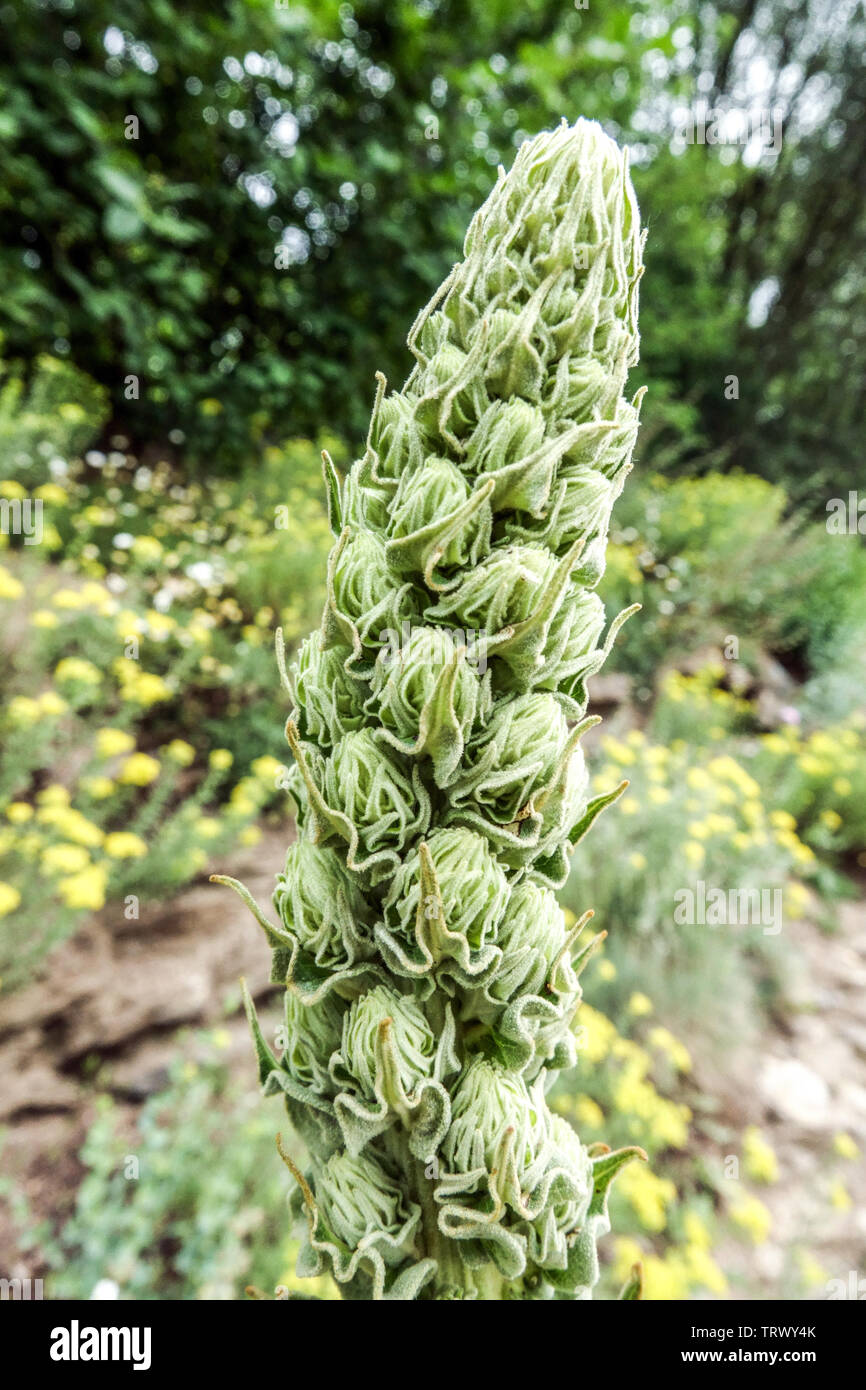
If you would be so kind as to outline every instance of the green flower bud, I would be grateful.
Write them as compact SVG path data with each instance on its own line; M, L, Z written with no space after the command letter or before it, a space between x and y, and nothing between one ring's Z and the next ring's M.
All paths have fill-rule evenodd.
M428 824L430 812L429 799L420 798L418 785L405 774L396 755L387 751L368 729L361 729L344 737L324 767L324 799L331 809L341 812L356 829L363 854L367 856L382 851L402 852L410 840L423 834Z
M371 1238L386 1236L392 1241L406 1241L417 1223L419 1209L407 1203L400 1186L370 1154L353 1157L338 1152L327 1161L316 1179L316 1199L321 1220L327 1232L350 1251L354 1251Z
M605 613L604 604L594 591L577 589L574 593L569 593L552 620L544 649L544 661L535 683L539 688L553 691L564 688L569 694L581 679L596 669L597 644L604 627Z
M285 991L285 1046L280 1066L301 1086L318 1094L331 1095L334 1089L328 1066L331 1056L341 1045L343 1016L347 1005L333 991L315 1003L305 1003L294 991Z
M342 491L342 522L354 530L372 529L377 532L383 532L388 525L391 506L393 502L394 488L392 483L379 483L373 480L369 463L366 458L355 463L345 481Z
M368 1098L378 1099L377 1091L382 1085L382 1027L388 1021L389 1044L398 1082L405 1096L413 1096L420 1083L432 1074L436 1042L433 1032L420 1007L411 996L401 995L387 986L376 986L354 1001L343 1020L340 1075L345 1069Z
M541 546L509 546L493 551L488 558L467 574L458 585L442 596L437 604L426 609L427 621L456 619L458 623L492 635L529 618L545 587L554 576L557 566L556 557Z
M367 929L373 917L363 894L335 850L299 839L289 847L284 872L278 875L274 898L275 907L286 928L297 940L302 950L313 956L317 964L334 969L371 953L371 940Z
M529 1092L521 1076L505 1069L496 1062L477 1057L468 1066L457 1084L453 1099L451 1124L443 1144L443 1156L450 1172L467 1174L479 1169L494 1170L501 1157L502 1144L509 1130L513 1132L512 1151L520 1183L534 1183L539 1175L539 1162L549 1140L550 1116L542 1100Z
M427 753L433 760L435 781L439 787L447 786L461 757L464 745L477 717L485 715L489 702L488 684L483 684L470 664L470 652L465 645L459 647L452 632L444 628L420 627L412 628L397 651L385 648L379 654L373 673L367 711L377 714L388 740L403 753L417 757ZM474 645L470 648L473 659L479 659Z
M518 993L544 997L556 964L566 944L567 934L563 912L553 892L525 878L512 889L507 908L499 927L498 942L503 952L503 968L489 988L490 996L504 1002Z
M304 737L326 747L335 745L346 732L359 729L364 723L362 686L346 670L346 648L322 649L320 633L311 633L302 644L292 668L293 684L299 711L301 732Z
M473 358L453 343L445 342L437 350L417 377L413 374L408 385L417 397L416 416L422 427L430 432L439 431L448 444L459 453L461 446L460 441L472 430L487 406L488 399L482 383L473 371Z
M407 477L398 489L393 505L390 527L390 539L386 552L389 563L398 571L423 574L428 585L432 585L434 572L438 569L447 570L476 561L489 547L491 516L486 500L489 489L472 497L467 483L459 469L450 460L431 456L418 473Z
M451 804L460 805L470 797L484 815L501 824L513 823L525 812L534 792L552 781L568 739L568 726L560 705L550 694L530 694L516 697L498 705L486 728L474 738L467 749L463 767L453 786Z
M386 926L409 941L416 935L419 917L432 923L441 914L450 933L460 936L474 952L495 941L497 928L507 903L508 883L484 838L468 830L455 828L436 830L430 837L427 845L438 885L438 894L422 895L422 878L419 851L412 851L395 875L383 906Z
M395 586L393 573L387 561L383 542L370 530L352 531L346 528L330 558L328 584L328 604L323 625L323 645L327 648L337 643L348 643L353 649L353 660L358 661L362 647L375 648L381 644L380 633L387 628L398 628L404 618L412 618L415 614L410 585Z
M389 483L393 490L401 478L416 471L430 451L425 434L417 421L414 401L404 394L385 395L385 377L377 373L379 384L368 437L365 459L369 464L372 479L378 483Z

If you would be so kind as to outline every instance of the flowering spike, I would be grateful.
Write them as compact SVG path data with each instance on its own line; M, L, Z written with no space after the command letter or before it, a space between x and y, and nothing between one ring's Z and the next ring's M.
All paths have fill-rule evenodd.
M266 1046L247 999L265 1094L281 1093L311 1156L308 1174L294 1168L310 1228L297 1268L302 1275L330 1271L349 1297L381 1299L588 1298L598 1275L597 1240L608 1228L607 1191L618 1168L641 1151L588 1147L544 1101L551 1075L575 1061L573 1021L581 999L579 975L605 933L579 944L590 911L569 931L553 891L564 883L570 855L595 818L626 786L592 798L579 740L588 728L586 679L600 667L628 610L609 624L595 588L603 572L610 512L630 470L642 392L626 400L625 381L638 356L637 301L643 239L625 156L595 123L581 120L526 141L468 227L463 256L410 328L413 371L399 392L378 375L366 450L342 482L327 455L324 462L333 545L322 626L303 643L289 673L278 641L281 677L294 705L285 730L296 763L290 775L300 829L274 893L278 927L258 915L274 951L273 979L285 982L285 1048L278 1060Z

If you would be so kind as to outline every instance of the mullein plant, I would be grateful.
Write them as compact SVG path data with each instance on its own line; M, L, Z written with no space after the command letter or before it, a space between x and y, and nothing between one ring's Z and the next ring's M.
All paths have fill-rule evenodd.
M290 670L279 664L294 707L286 725L298 829L273 896L278 922L267 921L242 886L227 878L253 909L273 949L273 981L285 986L285 1021L272 1051L247 1000L265 1093L281 1093L311 1159L306 1173L284 1154L297 1182L291 1201L307 1225L298 1274L332 1273L347 1299L577 1299L589 1297L598 1276L597 1241L608 1229L607 1193L618 1168L641 1151L583 1147L573 1128L549 1110L544 1095L559 1069L574 1065L578 977L597 940L577 941L591 913L570 930L554 893L566 880L570 852L622 787L591 797L580 739L588 727L586 679L603 663L623 613L608 626L595 588L603 572L610 512L631 466L641 395L624 397L627 374L638 358L637 301L644 236L624 154L596 123L581 120L525 142L470 225L462 259L419 316L408 337L416 363L402 391L389 393L380 375L365 453L343 479L325 457L333 546L322 625L303 644Z

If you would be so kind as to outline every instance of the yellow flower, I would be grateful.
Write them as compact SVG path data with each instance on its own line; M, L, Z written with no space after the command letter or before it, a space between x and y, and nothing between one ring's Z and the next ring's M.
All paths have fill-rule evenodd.
M104 906L107 875L105 868L100 865L92 865L82 871L60 881L58 888L60 895L67 906L74 909L98 910Z
M93 776L82 780L81 786L86 795L95 800L103 800L112 795L115 789L115 783L107 776Z
M618 1191L630 1204L642 1226L648 1231L659 1232L665 1228L667 1217L667 1209L677 1198L677 1189L671 1180L658 1177L645 1163L631 1163L622 1169L618 1179Z
M183 739L173 739L163 750L169 758L183 766L188 766L195 760L195 748Z
M61 843L48 846L41 854L41 865L48 874L74 874L86 868L90 861L87 849L79 845L71 843Z
M245 847L250 847L255 845L261 840L261 831L257 825L248 825L241 830L238 836L239 843Z
M768 1184L775 1183L779 1176L779 1166L775 1152L767 1142L759 1129L755 1126L750 1126L743 1134L743 1146L744 1164L747 1175L755 1181Z
M693 866L697 866L701 864L705 857L705 850L703 845L693 840L688 840L684 846L684 854L688 863Z
M648 1040L651 1045L666 1053L678 1071L687 1072L691 1069L692 1063L688 1049L667 1029L657 1025L650 1031Z
M576 1097L574 1106L575 1116L579 1129L588 1127L594 1129L600 1129L604 1123L604 1115L602 1109L595 1100L586 1095L581 1094Z
M836 1180L832 1185L830 1189L830 1203L833 1208L840 1211L846 1211L850 1210L853 1204L852 1199L847 1189L841 1180Z
M218 771L223 771L227 770L232 766L233 760L233 755L229 750L222 748L211 750L209 757L209 763L212 768Z
M115 859L138 858L146 856L148 848L144 840L133 832L113 832L107 835L104 846L105 853Z
M654 785L648 788L648 798L651 803L658 805L667 804L671 799L671 793L667 788Z
M32 615L31 621L35 627L47 629L55 628L59 625L59 621L58 615L46 609L40 609L35 611Z
M26 491L23 485L16 480L8 479L0 482L0 495L11 500L18 500L23 499L26 495Z
M31 819L34 813L33 808L29 803L18 801L9 804L6 808L5 814L10 821L14 824L21 824Z
M94 685L98 685L102 679L100 671L94 664L84 659L75 657L68 657L61 660L55 669L55 677L60 684L67 682Z
M221 831L221 826L219 820L214 817L199 817L193 827L194 832L205 839L212 839L218 837Z
M86 606L86 599L80 591L66 588L57 590L52 597L52 602L55 607L70 610L81 608Z
M49 805L40 809L35 817L40 823L54 826L65 839L88 848L96 848L103 843L105 836L101 828L90 821L81 813L74 808L56 805Z
M772 1218L768 1209L760 1200L748 1193L744 1193L733 1200L729 1208L729 1214L733 1222L743 1230L755 1245L759 1245L767 1241L772 1225Z
M617 1035L615 1025L601 1012L584 1003L581 1007L578 1017L581 1040L580 1046L581 1054L589 1064L602 1062L608 1054Z
M602 958L598 962L596 969L598 976L604 981L609 982L616 978L617 974L617 969L614 963L607 959Z
M277 776L285 771L284 765L270 755L264 755L253 761L251 765L251 770L256 777L262 781L269 782L275 782Z
M770 811L769 821L772 826L779 829L784 829L792 831L796 830L796 818L788 812L780 809Z
M117 728L103 728L98 731L96 739L96 750L99 757L105 759L128 752L135 746L135 739L127 731Z
M163 548L161 544L155 537L147 535L140 535L135 537L131 547L132 553L138 558L146 563L159 560L163 552Z
M829 1276L826 1270L809 1251L798 1251L797 1256L797 1261L802 1279L808 1288L826 1287Z
M9 701L7 707L7 715L11 724L20 727L25 727L38 721L40 714L40 708L37 700L24 696L16 696Z
M807 889L799 881L793 880L786 885L783 894L783 905L786 916L792 919L801 920L810 904L810 895Z
M832 832L838 830L842 823L842 818L837 811L828 808L821 811L820 815L820 819L824 826Z
M118 781L124 784L142 787L150 784L158 777L160 770L160 764L156 759L142 752L136 752L126 759L122 765L118 777Z
M633 992L629 1000L628 1009L630 1013L637 1017L645 1016L653 1012L653 1006L651 1001L646 994L639 992Z
M24 591L23 585L6 569L0 565L0 599L8 599L12 600L20 598Z
M13 886L5 882L0 882L0 917L4 917L14 910L19 906L21 899L20 892Z
M162 613L157 610L151 609L146 613L146 619L149 631L156 638L161 638L168 635L176 629L178 622L168 614Z
M69 495L61 486L53 482L49 482L41 485L35 490L35 497L43 500L55 505L65 505L69 500Z
M629 857L629 862L632 867L639 871L645 870L647 866L647 859L641 852L634 852Z
M36 794L36 799L40 806L68 806L71 800L69 790L61 784L51 784Z
M851 1136L844 1132L839 1132L834 1137L833 1143L835 1151L840 1157L847 1159L855 1159L859 1157L860 1151L857 1144Z
M850 795L852 790L852 784L847 777L838 777L833 781L832 786L834 792L841 797L846 797Z
M67 703L57 692L50 690L41 694L38 698L38 704L41 713L49 715L59 716L66 712L69 707Z
M633 815L637 813L639 809L639 805L636 799L631 796L624 796L619 803L620 810L622 814Z
M709 1250L712 1244L712 1236L703 1219L694 1211L686 1211L684 1219L684 1231L688 1244L700 1249Z

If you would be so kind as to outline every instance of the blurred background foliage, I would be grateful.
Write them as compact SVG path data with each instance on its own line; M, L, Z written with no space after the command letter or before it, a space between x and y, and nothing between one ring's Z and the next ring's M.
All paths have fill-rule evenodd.
M684 0L577 6L553 0L365 0L352 4L228 0L178 9L168 0L24 0L0 6L0 266L7 351L30 375L41 353L63 355L107 390L114 424L139 444L173 440L189 466L220 469L248 458L250 441L333 428L358 444L368 418L374 364L399 381L407 370L406 328L458 253L469 217L524 134L579 113L598 118L634 152L635 179L653 250L642 303L643 377L651 385L642 449L651 463L699 468L729 462L805 491L819 473L842 491L856 479L866 350L864 136L866 18L857 0L746 0L722 10ZM700 103L779 113L782 148L671 143L682 113ZM725 377L739 376L739 402L724 399ZM138 377L139 399L129 399L130 376Z
M321 490L321 448L343 469L362 451L376 367L402 380L407 328L459 252L467 221L524 135L577 113L597 117L632 150L635 182L650 235L641 310L644 419L635 471L618 505L601 592L609 614L639 601L593 694L609 718L589 754L595 788L630 779L629 792L580 848L562 900L576 917L591 905L609 940L588 971L580 1068L557 1087L556 1104L588 1140L643 1144L651 1158L619 1183L602 1287L611 1294L640 1257L649 1298L723 1297L755 1290L756 1247L785 1264L771 1289L799 1298L822 1287L821 1238L853 1230L847 1182L859 1146L846 1132L815 1140L816 1176L716 1100L726 1060L774 1028L787 1037L802 965L791 923L832 943L839 902L857 893L866 864L866 557L859 534L830 535L824 508L859 484L866 333L865 15L853 0L742 0L723 12L684 0L577 6L558 0L400 0L304 5L248 0L179 7L165 0L0 0L0 503L42 503L42 543L0 530L0 976L12 1007L93 913L141 900L141 950L148 952L147 910L256 844L270 823L287 837L281 698L272 655L276 626L292 648L318 621L330 538ZM112 1047L87 1058L79 1094L89 1127L74 1173L49 1210L31 1210L27 1182L0 1182L27 1269L46 1273L52 1295L86 1297L106 1279L121 1297L240 1297L246 1283L292 1285L295 1248L281 1206L287 1180L272 1145L280 1114L258 1103L246 1050L237 1062L221 1028L177 1038L177 1058L135 1106L114 1083ZM783 893L784 932L689 930L673 921L674 894L699 880ZM684 112L700 105L780 112L783 144L685 144L674 137ZM777 1235L768 1191L792 1178L814 1192L813 1226ZM718 1154L739 1154L746 1183L726 1184ZM140 1159L140 1180L124 1175L129 1152Z

